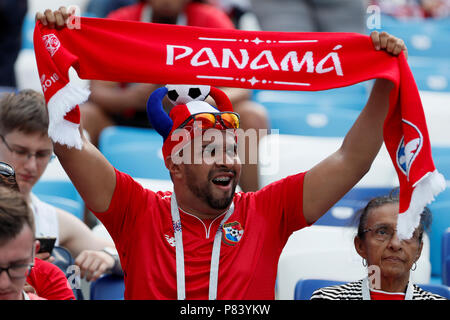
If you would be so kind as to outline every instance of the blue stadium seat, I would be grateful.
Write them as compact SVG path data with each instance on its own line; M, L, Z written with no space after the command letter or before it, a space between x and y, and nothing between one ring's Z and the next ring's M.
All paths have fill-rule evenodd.
M448 299L450 299L450 289L449 287L445 285L433 284L416 284L424 290L432 293L437 294Z
M294 296L294 300L309 300L314 292L318 289L325 287L343 284L347 282L330 280L314 279L301 279L296 284ZM450 299L450 288L444 285L428 284L416 284L421 288L432 293L437 294Z
M74 279L74 275L75 269L70 268L75 265L74 260L70 252L66 248L58 246L55 246L52 252L52 256L56 259L52 263L58 267L62 271L63 271L71 286L72 286L72 290L77 301L78 300L84 300L84 297L82 293L81 288L77 287L76 279Z
M344 137L353 124L361 111L349 109L340 109L339 111L335 108L324 108L313 106L299 106L290 104L270 103L266 103L265 106L267 110L271 129L278 129L280 134L287 134L311 136L332 137Z
M125 288L124 281L123 277L112 275L104 275L95 281L91 282L90 287L90 300L124 300L124 292Z
M432 276L442 276L442 237L446 230L450 225L450 188L447 188L434 199L436 200L428 206L432 212L433 218L431 229L430 238L430 259L432 267Z
M300 107L305 106L309 107L334 108L338 107L341 108L361 111L368 97L368 83L359 83L351 86L315 92L309 91L284 91L262 90L254 90L252 99L257 102L269 108L287 105L292 105Z
M431 57L411 57L407 59L419 90L450 92L450 60Z
M315 222L315 225L344 226L350 226L354 224L355 213L360 209L364 208L368 201L372 198L379 196L387 195L391 192L392 188L388 187L372 188L360 187L356 187L351 190L340 200L324 215L320 219Z
M433 160L438 171L443 174L446 179L450 179L450 147L442 147L432 146L432 152Z
M289 100L289 102L300 102L304 99L310 99L311 97L317 99L340 96L353 97L358 96L363 97L367 97L368 95L370 84L369 86L370 81L367 81L344 87L321 91L289 91L267 90L253 90L252 93L253 94L252 99L259 101L263 103L267 101L269 102L284 101Z
M70 180L46 180L40 179L33 188L32 191L40 200L71 213L83 221L84 211L84 203L81 197Z
M162 156L161 150L163 142L162 138L154 129L149 129L119 126L113 126L103 130L100 136L99 143L99 149L115 168L128 174L134 177L169 180L170 178L169 173L165 166Z
M255 90L253 93L253 100L263 105L267 110L271 129L278 129L280 134L288 134L312 136L340 137L345 135L356 119L366 103L368 96L368 82L355 84L351 86L315 92L307 91L296 92L290 91Z
M302 279L297 282L295 287L294 300L309 300L314 292L318 289L325 287L343 284L347 282L330 280L314 279Z
M450 257L448 257L445 261L443 266L442 277L442 281L444 285L450 286Z
M446 230L442 237L442 250L441 254L442 260L442 283L448 286L450 285L450 227L446 229Z
M408 52L409 56L414 56L437 57L448 58L450 55L450 46L448 46L448 41L450 33L450 24L442 22L436 19L417 20L405 21L386 19L386 21L382 20L382 27L381 31L385 31L398 37L404 40L408 48Z

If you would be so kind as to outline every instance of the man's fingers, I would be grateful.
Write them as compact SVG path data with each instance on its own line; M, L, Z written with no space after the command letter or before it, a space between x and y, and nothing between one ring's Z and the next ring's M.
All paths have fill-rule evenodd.
M43 253L38 253L37 252L36 257L42 260L46 260L50 258L50 256L51 258L50 253L46 252L41 252Z
M380 40L379 33L376 31L372 31L374 32L371 32L370 36L372 40L372 42L376 50L380 50Z
M94 273L93 273L90 281L94 281L96 280L107 271L107 264L105 263L101 263L101 264Z
M405 46L403 40L399 39L396 42L396 44L393 50L393 54L396 55L400 54L405 48Z
M47 25L51 28L54 28L56 20L54 15L52 11L53 10L48 9L44 11L44 14L48 23Z
M383 33L380 33L380 48L382 49L386 49L387 47L387 43L389 38L389 34L385 32L381 32Z
M63 6L59 8L59 10L61 13L64 19L64 21L68 21L66 20L71 16L75 14L75 7L69 7L69 9L67 9L67 8Z
M39 12L37 12L35 17L35 21L41 21L42 24L46 26L48 25L48 22L45 15L43 13Z
M392 37L391 37L389 38L388 38L386 46L386 51L389 53L393 54L394 52L394 50L397 44L397 39Z
M65 24L65 20L61 12L59 11L55 11L54 14L56 22L56 26L59 27L59 28L64 26Z
M89 266L88 267L88 273L86 277L86 280L89 281L94 281L91 279L95 278L95 274L96 272L99 268L102 262L98 259L93 259L93 260Z

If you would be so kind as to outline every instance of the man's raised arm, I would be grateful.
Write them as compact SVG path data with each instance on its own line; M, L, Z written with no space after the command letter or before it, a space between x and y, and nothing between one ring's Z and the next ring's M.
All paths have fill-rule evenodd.
M81 132L83 144L81 150L54 143L54 150L61 164L88 207L95 212L103 212L107 210L111 201L115 189L116 181L115 171L113 167L95 146L88 141Z
M97 148L88 141L80 130L82 141L82 149L80 150L55 143L54 150L61 164L88 207L95 212L102 212L107 210L111 201L115 189L116 179L114 168L106 159ZM37 12L35 18L45 25L51 28L61 28L65 27L69 18L73 13L68 11L65 7L61 7L55 11L48 9L43 13Z
M389 105L389 95L394 86L389 80L378 79L375 83L370 96L366 105L352 127L347 134L340 149L308 171L305 176L303 194L303 203L304 217L308 223L312 223L319 219L326 212L354 186L368 171L377 154L383 142L383 124L386 117ZM371 35L375 50L384 50L393 55L398 55L403 51L407 55L406 47L403 41L384 32L380 33L374 31Z

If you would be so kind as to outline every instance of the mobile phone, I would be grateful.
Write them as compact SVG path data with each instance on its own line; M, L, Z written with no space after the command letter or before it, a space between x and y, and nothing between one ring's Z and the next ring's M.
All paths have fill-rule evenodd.
M40 238L36 238L36 240L39 240L40 244L40 248L38 252L38 253L42 253L47 252L51 254L54 247L56 241L56 237L44 237Z

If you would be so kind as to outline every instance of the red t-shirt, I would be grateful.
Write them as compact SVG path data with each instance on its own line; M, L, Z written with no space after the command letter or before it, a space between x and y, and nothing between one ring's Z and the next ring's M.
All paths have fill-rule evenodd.
M307 225L302 212L303 204L302 196L304 172L275 182L256 192L234 194L235 211L224 224L224 228L230 226L237 230L243 230L238 241L227 233L223 232L219 266L217 299L274 299L274 289L279 257L283 248L291 233ZM125 299L177 299L177 294L174 237L170 206L171 192L153 192L144 188L129 176L116 170L116 185L110 206L105 213L95 213L108 230L114 241L118 250L125 278ZM180 210L183 233L185 268L186 299L208 299L210 265L214 236L222 219L222 215L213 220L202 220Z
M381 291L374 290L370 290L370 294L371 300L405 300L405 294L403 293L392 293Z
M224 28L233 29L234 25L227 15L224 12L217 8L208 4L194 3L189 3L186 7L184 12L187 19L187 25L191 26L213 28ZM112 19L136 21L141 21L143 11L145 7L146 3L138 3L138 4L127 6L114 11L109 14L106 18Z
M75 297L67 279L62 271L56 266L51 263L35 258L35 264L27 278L27 283L31 285L35 290L37 295L48 300L75 300Z

